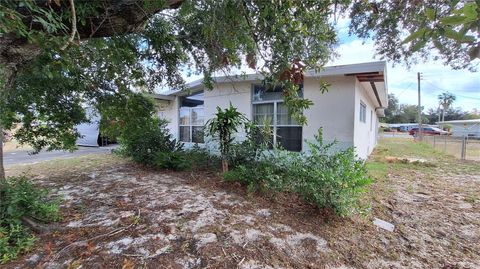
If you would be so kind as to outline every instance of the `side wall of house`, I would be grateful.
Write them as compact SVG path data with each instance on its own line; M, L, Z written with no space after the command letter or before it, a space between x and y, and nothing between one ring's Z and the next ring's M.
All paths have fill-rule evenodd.
M306 78L304 82L304 97L313 101L314 105L304 112L308 122L307 126L303 126L302 135L302 150L309 150L304 140L312 141L317 133L319 128L323 127L324 140L328 142L338 141L337 147L343 149L354 145L353 137L354 133L353 127L354 123L354 109L353 104L355 96L355 77L337 76L322 78L322 80L330 84L327 92L321 94L320 87L320 78ZM228 107L231 102L241 113L245 114L247 118L252 119L252 86L254 82L245 82L227 83L217 84L212 91L205 90L205 122L209 119L214 117L217 106L224 108ZM236 137L241 140L245 138L245 133L241 130Z
M337 139L337 148L344 149L353 145L354 125L354 109L353 104L355 96L354 92L355 88L355 77L335 76L334 77L314 78L306 78L304 82L304 98L312 100L314 104L304 112L309 124L303 127L303 136L304 140L313 141L314 137L318 132L319 128L323 128L323 137L326 142L332 142ZM327 92L321 93L320 88L321 79L330 85ZM303 150L308 150L308 146L303 143Z
M313 101L314 105L304 111L308 124L302 129L302 140L313 141L318 129L322 127L325 142L338 141L337 147L343 149L354 145L359 158L366 158L372 151L377 141L378 118L375 111L374 104L364 87L352 76L336 76L331 77L317 78L307 77L304 82L304 97ZM252 119L252 81L248 82L222 83L216 85L213 90L205 90L204 94L205 98L204 110L206 122L215 116L217 106L224 108L228 107L230 103L248 118ZM171 122L167 126L178 140L179 109L178 97L173 101L156 101L159 105L158 117L167 119ZM360 122L360 100L367 106L366 123ZM320 93L320 83L321 79L329 84L328 91L324 93ZM235 137L242 141L245 137L245 132L241 130ZM301 149L308 152L308 147L304 141ZM210 143L207 137L206 142ZM372 125L370 130L370 120Z
M175 139L178 139L179 125L179 107L178 103L179 97L174 97L176 98L172 101L162 100L156 100L157 106L157 114L159 118L168 120L169 122L167 126L167 127L170 131Z
M252 90L252 82L242 82L215 84L214 90L204 90L205 102L204 104L205 108L205 124L210 119L214 117L217 110L217 106L223 109L229 107L230 103L240 112L244 114L248 119L252 119L251 88ZM241 140L245 138L245 132L242 129L236 136L237 139Z
M355 150L358 156L363 159L366 159L373 150L377 142L378 118L375 109L374 101L370 96L367 91L372 89L366 89L359 81L355 79L355 101L354 105L355 109L354 124L354 139ZM362 102L366 105L366 117L365 122L360 121L360 108Z

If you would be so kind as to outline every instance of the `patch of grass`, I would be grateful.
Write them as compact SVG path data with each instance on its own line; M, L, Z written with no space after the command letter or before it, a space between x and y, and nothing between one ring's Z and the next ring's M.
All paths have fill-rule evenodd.
M430 160L439 160L446 161L453 160L453 157L445 154L443 152L436 150L430 145L427 143L420 142L416 142L411 139L403 138L383 138L380 142L375 151L375 158L384 158L388 156L397 157L407 157L405 158L411 157L420 158Z
M103 153L91 154L77 157L52 160L29 164L19 165L14 165L6 167L6 172L8 176L12 176L24 174L33 176L38 175L67 174L65 175L72 174L72 172L81 170L82 171L92 170L100 168L128 162L127 160L113 154Z
M466 198L465 196L464 201L470 203L470 204L474 204L478 199L478 196L477 195L472 193L473 194L469 194Z
M388 174L388 166L386 163L382 162L367 162L366 165L366 167L370 176L375 179L378 180L384 180L387 178Z

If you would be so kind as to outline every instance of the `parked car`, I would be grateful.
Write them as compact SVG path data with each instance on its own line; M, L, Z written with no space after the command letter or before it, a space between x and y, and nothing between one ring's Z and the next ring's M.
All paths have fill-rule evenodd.
M435 127L422 127L422 134L431 135L444 135L448 134L448 132ZM412 128L409 132L410 135L415 136L418 134L419 130L418 126L414 128Z

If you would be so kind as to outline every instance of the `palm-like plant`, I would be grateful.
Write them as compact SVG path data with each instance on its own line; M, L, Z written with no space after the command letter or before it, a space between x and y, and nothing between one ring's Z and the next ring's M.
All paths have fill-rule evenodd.
M450 108L450 107L456 99L456 96L451 93L447 92L441 93L443 94L438 95L439 104L442 108L442 116L441 121L444 121L445 113L446 110Z
M217 106L217 112L215 115L215 117L207 121L206 125L209 135L218 139L219 143L220 151L222 159L222 168L223 172L228 172L228 158L230 151L230 146L234 140L233 135L234 133L238 132L238 128L242 125L248 122L248 120L245 115L240 112L230 103L229 107L223 110Z

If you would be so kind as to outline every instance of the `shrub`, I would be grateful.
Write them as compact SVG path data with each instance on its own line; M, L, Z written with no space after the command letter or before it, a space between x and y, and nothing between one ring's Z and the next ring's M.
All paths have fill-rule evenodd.
M47 192L34 186L30 180L23 176L19 177L11 177L7 179L6 183L0 186L2 200L0 202L0 262L3 263L16 258L18 254L29 250L33 246L34 237L27 228L23 226L22 220L27 217L38 221L45 222L60 220L59 205L58 201L51 201L47 199Z
M186 154L188 158L192 162L192 166L196 169L217 169L220 167L221 159L220 157L214 154L211 154L207 149L199 147L196 143L191 149L186 150Z
M159 168L170 169L181 171L191 169L192 165L192 161L188 157L186 152L182 151L169 151L167 152L161 151L156 153L154 160L154 165Z
M25 252L31 249L35 241L35 237L26 229L22 225L16 224L12 224L7 227L0 227L0 264L3 264L9 261L13 260L17 258L18 254Z
M120 148L116 151L124 156L132 158L133 161L147 165L155 165L155 157L158 152L165 152L180 151L183 145L175 140L166 127L167 121L154 118L146 118L143 120L138 122L135 125L127 124L119 140L120 144Z
M320 129L314 143L307 143L311 152L305 153L298 153L275 149L268 154L262 154L259 160L246 164L240 165L224 175L225 180L232 181L237 181L248 186L250 192L259 190L273 194L277 192L291 192L296 193L306 201L314 204L321 208L331 208L337 215L346 216L356 211L359 207L359 202L362 193L371 180L367 175L364 163L356 158L353 148L349 148L345 150L332 150L336 143L325 144L322 137L322 130Z
M219 143L219 147L222 159L222 171L225 172L229 170L229 162L230 148L234 140L233 135L238 132L238 128L248 122L248 120L245 115L240 112L230 103L229 107L223 110L219 107L217 107L217 111L214 118L208 120L206 124L207 130L209 135L217 139Z

